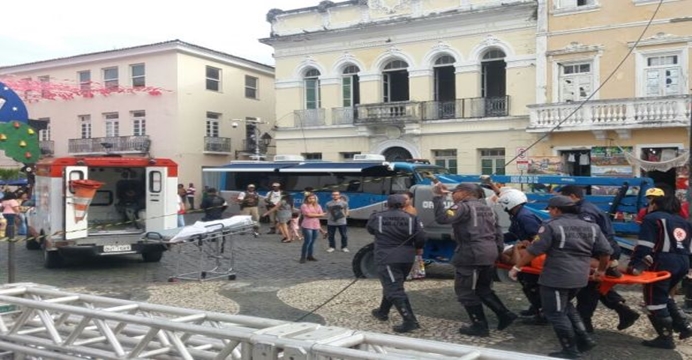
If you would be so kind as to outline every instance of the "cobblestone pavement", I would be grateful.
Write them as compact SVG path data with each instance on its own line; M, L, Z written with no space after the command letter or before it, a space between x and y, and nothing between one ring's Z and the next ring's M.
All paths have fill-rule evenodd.
M343 327L390 333L392 323L400 320L397 314L392 314L390 322L381 323L371 317L368 311L378 305L381 292L378 282L371 280L360 280L353 284L351 260L356 251L371 241L371 236L361 227L349 227L349 253L340 252L326 253L327 242L321 238L315 246L317 262L298 263L301 243L281 244L277 235L264 235L268 229L264 225L262 237L256 238L244 235L233 237L233 247L235 282L225 278L202 282L192 281L168 282L169 277L185 272L196 272L201 257L195 246L185 244L187 252L168 251L160 263L145 263L137 256L115 257L70 261L65 268L50 270L43 268L41 251L27 251L22 243L16 244L17 282L32 282L56 286L70 291L87 292L134 300L294 321L298 319ZM424 328L409 335L415 337L539 354L556 350L558 342L549 326L540 327L517 324L502 332L494 331L488 339L474 339L459 335L455 330L468 319L453 295L452 269L445 265L428 266L428 279L406 283L415 312ZM599 344L585 359L692 359L692 342L678 342L678 349L674 351L648 349L639 344L642 338L651 338L655 334L644 315L631 329L616 331L617 317L613 312L600 307L594 321L597 329L595 337ZM518 284L498 283L495 289L511 310L518 311L527 306ZM637 287L625 287L620 290L632 305L642 301ZM6 282L7 244L0 245L0 281ZM350 284L349 288L321 309L310 312ZM489 313L491 325L496 321ZM188 224L195 218L191 215Z

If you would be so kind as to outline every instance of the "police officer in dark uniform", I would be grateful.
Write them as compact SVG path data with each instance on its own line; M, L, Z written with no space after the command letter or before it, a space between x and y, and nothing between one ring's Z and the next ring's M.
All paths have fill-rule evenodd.
M524 242L526 246L535 238L542 223L541 219L531 211L524 206L528 201L527 197L522 191L514 189L509 189L501 192L499 197L498 202L509 215L511 223L507 233L503 234L505 243L513 243ZM538 280L539 276L535 274L520 273L517 278L522 286L522 290L529 301L530 305L529 309L522 311L519 315L526 316L531 316L524 322L535 325L543 325L547 323L540 311L541 307Z
M214 188L209 188L204 199L200 205L200 208L204 211L205 215L202 220L203 221L221 220L223 213L227 207L225 200L217 194L217 190Z
M640 316L638 313L625 304L625 299L618 293L612 289L604 295L600 294L597 282L590 282L577 296L577 309L581 316L584 322L588 332L593 333L592 317L598 304L599 299L607 308L614 310L618 314L619 322L617 326L617 330L623 330L633 325ZM610 218L594 204L584 199L584 192L582 188L575 185L568 185L561 188L560 193L571 198L576 203L579 210L579 216L584 220L597 224L610 244L613 250L610 263L606 271L606 276L617 277L622 276L617 267L621 252L620 246L615 239L614 232Z
M644 346L673 350L676 346L672 336L674 331L680 332L680 340L692 336L692 328L670 294L672 289L687 275L690 267L689 257L692 251L692 225L683 218L679 216L680 204L673 195L665 195L651 198L651 204L652 212L645 216L640 228L639 239L629 263L628 272L636 275L647 269L655 271L667 271L672 275L668 279L644 285L644 300L649 313L648 317L658 335L655 339L642 341Z
M545 253L547 256L539 280L543 313L552 325L562 346L562 351L552 353L548 356L571 359L580 357L582 351L589 351L596 343L590 338L578 313L572 304L572 300L580 289L588 283L591 267L590 265L592 254L598 254L599 266L595 273L596 281L604 275L612 249L597 225L579 219L577 206L573 200L565 196L555 196L549 200L548 210L552 219L545 222L539 230L538 239L529 245L517 264L510 270L510 277L515 278L522 267L528 265L534 257Z
M374 254L379 278L383 288L383 295L380 307L371 311L373 316L382 321L388 320L388 314L393 304L403 317L403 324L392 327L394 331L399 333L408 332L420 328L404 288L404 282L413 265L415 255L422 252L426 237L422 225L417 216L410 214L403 210L407 200L404 194L389 195L387 202L388 206L387 210L375 213L369 218L366 227L369 233L375 235Z
M451 261L455 268L455 292L459 302L464 306L471 320L471 326L460 327L459 332L464 335L485 337L489 335L489 330L483 307L483 303L496 314L498 319L497 330L502 330L509 326L518 316L508 310L492 289L492 284L495 272L494 265L504 247L503 237L496 215L491 208L479 199L478 185L467 183L460 183L452 192L452 198L455 204L447 210L444 204L444 195L449 192L442 183L437 182L433 190L434 195L433 200L436 221L441 224L451 224L453 229L454 237L457 243L457 247Z

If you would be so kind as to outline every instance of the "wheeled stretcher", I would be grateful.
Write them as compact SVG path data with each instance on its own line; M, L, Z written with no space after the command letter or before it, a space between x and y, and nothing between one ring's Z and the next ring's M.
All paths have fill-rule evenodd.
M190 280L205 281L224 277L231 281L236 279L233 248L234 236L242 234L252 234L254 223L250 215L238 215L226 219L203 222L199 221L189 226L157 232L150 232L144 235L149 240L157 239L168 245L169 249L176 253L176 274L167 279L172 282L179 280ZM196 271L188 271L194 267Z

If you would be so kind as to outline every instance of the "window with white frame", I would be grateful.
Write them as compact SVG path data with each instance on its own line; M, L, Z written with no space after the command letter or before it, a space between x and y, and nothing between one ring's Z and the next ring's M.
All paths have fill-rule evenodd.
M81 134L81 138L84 139L90 138L92 137L91 132L91 115L79 115L78 117L80 124Z
M457 161L457 149L445 149L443 150L432 150L435 165L441 166L447 168L451 174L457 174L458 170Z
M580 7L597 6L598 4L597 0L555 0L555 7L558 9L572 9Z
M132 87L146 87L145 64L135 64L130 66L131 74Z
M105 127L105 137L119 137L119 113L104 113Z
M133 136L142 136L146 135L146 112L143 110L139 111L131 111L131 115L133 123Z
M678 95L682 94L682 68L680 62L680 56L677 54L660 54L658 55L649 55L645 57L644 78L644 92L645 96L657 96Z
M219 92L221 91L221 69L212 67L210 66L206 66L206 89Z
M321 108L320 89L320 79L319 81L320 72L315 69L311 69L306 72L304 77L305 97L305 109L316 109Z
M355 154L356 155L361 154L361 152L342 152L340 153L342 161L343 160L353 160Z
M46 75L47 76L39 76L38 79L39 83L40 81L41 91L41 96L42 98L46 98L50 96L50 77Z
M505 175L505 149L501 148L494 148L492 149L479 149L480 160L481 168L481 175Z
M345 67L342 73L342 107L352 107L359 103L359 80L358 73L360 70L356 65L350 65Z
M79 71L78 74L78 80L81 92L82 91L90 91L91 89L91 71L87 70L85 71Z
M245 97L247 98L254 99L258 99L258 88L259 80L257 77L247 76L246 74L245 79Z
M207 112L206 117L206 137L219 137L219 121L221 118L221 114L211 112Z
M104 68L103 71L103 76L104 86L108 89L114 89L118 87L119 85L118 73L118 69L117 67L114 67L110 68Z
M302 153L301 155L303 156L305 160L322 160L322 153Z
M592 69L593 67L591 62L581 62L577 63L573 63L559 64L559 85L558 89L560 102L571 102L584 100L592 93L593 87L593 74Z
M38 137L39 141L50 141L51 139L50 122L50 118L38 118L37 120L41 121L46 123L46 128L38 131Z

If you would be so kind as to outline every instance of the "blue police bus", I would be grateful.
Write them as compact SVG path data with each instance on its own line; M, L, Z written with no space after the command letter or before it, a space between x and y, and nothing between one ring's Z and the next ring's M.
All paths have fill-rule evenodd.
M234 161L223 166L203 168L203 185L216 188L228 202L231 213L236 213L240 210L234 200L250 184L254 184L259 194L265 196L274 182L281 183L282 190L291 194L294 200L294 206L299 207L302 203L305 190L311 188L317 195L321 206L331 200L331 192L337 190L348 199L351 218L365 220L375 211L383 210L388 195L403 192L418 184L430 184L430 180L426 177L428 173L433 174L444 183L457 183L456 175L449 173L448 169L434 165L424 160L411 160L404 162L386 162L382 155L359 154L354 156L354 160L341 162L327 161L307 161L299 156L277 155L273 161Z

